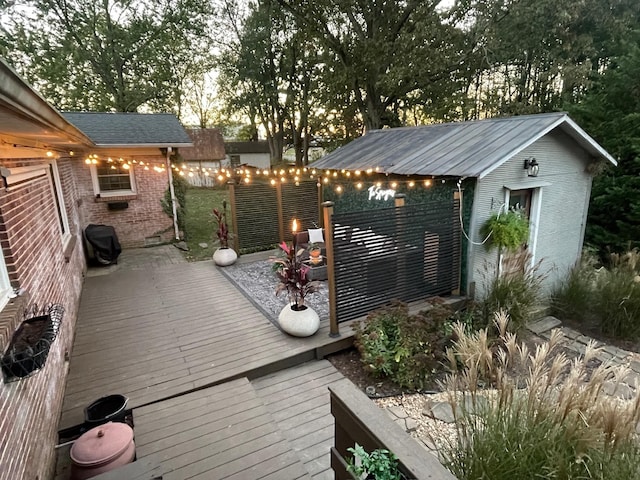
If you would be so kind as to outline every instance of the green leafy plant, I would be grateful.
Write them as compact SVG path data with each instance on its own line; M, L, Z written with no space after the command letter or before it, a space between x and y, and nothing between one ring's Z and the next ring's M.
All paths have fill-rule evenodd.
M523 211L519 209L511 209L504 213L498 212L492 213L488 220L481 226L481 236L490 238L487 243L488 248L502 248L513 251L519 248L522 244L526 242L529 236L529 223L527 218Z
M385 449L378 449L368 452L361 446L356 444L355 448L346 449L355 456L348 462L348 471L359 479L364 478L371 478L377 480L401 480L403 477L398 468L398 460L395 454Z
M410 316L407 305L400 303L395 303L390 306L372 312L366 320L355 325L355 343L365 368L376 375L388 377L402 387L417 389L423 388L426 383L432 376L443 356L448 337L445 333L445 323L454 313L449 307L435 303L431 309Z
M626 374L625 367L607 363L592 367L598 351L593 343L588 344L582 357L570 359L562 352L563 336L559 330L553 331L549 340L530 350L527 344L518 342L514 334L508 332L508 316L502 311L493 317L499 336L494 342L487 341L487 329L469 333L461 324L455 327L457 340L448 352L452 372L443 386L449 393L449 401L457 416L455 435L432 439L437 446L445 465L459 480L501 480L542 478L563 480L640 478L640 451L635 430L640 414L640 391L626 403L603 393L607 384L617 387ZM480 379L485 379L492 390L488 393L479 388Z

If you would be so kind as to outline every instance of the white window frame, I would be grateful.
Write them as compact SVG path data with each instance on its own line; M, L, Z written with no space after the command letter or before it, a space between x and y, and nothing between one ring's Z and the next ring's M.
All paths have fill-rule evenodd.
M57 198L59 212L55 212L63 226L61 230L61 237L63 248L66 248L73 236L70 227L65 205L64 196L61 179L57 163L55 159L50 162L52 175L51 182L52 196Z
M4 256L4 252L0 250L0 309L1 311L4 307L14 295L12 295L13 289L11 286L10 280Z
M131 185L131 189L123 190L111 190L101 191L100 189L98 176L97 171L97 166L92 164L90 168L94 193L96 196L105 197L112 197L119 196L136 194L136 188L134 170L133 166L130 166L129 170L130 181Z

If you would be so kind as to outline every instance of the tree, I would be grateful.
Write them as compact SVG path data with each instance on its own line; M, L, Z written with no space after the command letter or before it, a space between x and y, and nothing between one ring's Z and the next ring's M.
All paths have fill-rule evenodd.
M9 55L23 75L49 100L61 110L88 110L133 112L142 107L154 110L173 110L181 113L183 84L196 64L207 59L210 42L208 36L207 22L211 12L207 1L201 0L65 0L31 0L23 3L31 8L18 14L14 5L13 23L8 28Z
M570 113L594 138L618 160L618 167L607 167L603 174L594 179L588 222L586 232L586 241L597 248L602 255L608 250L619 251L640 246L640 49L635 42L631 42L632 46L627 54L613 61L611 66L595 83L579 104L570 107Z
M370 2L355 0L321 0L310 2L303 0L277 0L295 19L298 27L305 35L316 40L323 56L324 72L331 72L323 78L328 89L340 92L346 84L367 130L400 125L399 112L405 104L413 102L425 104L456 90L455 73L469 50L463 31L445 20L436 8L437 3L414 0L400 2L389 0ZM330 77L336 83L328 83Z

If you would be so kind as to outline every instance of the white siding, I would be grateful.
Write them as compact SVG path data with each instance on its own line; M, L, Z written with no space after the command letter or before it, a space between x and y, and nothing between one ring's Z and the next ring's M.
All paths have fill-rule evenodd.
M240 164L246 164L255 167L264 169L268 169L271 167L270 154L268 153L239 153L240 159ZM230 154L227 154L226 157L227 165L230 161Z
M564 133L554 130L499 167L477 183L475 194L470 237L476 242L481 240L479 230L491 213L492 209L497 210L505 200L506 186L536 182L550 184L541 187L539 225L532 225L532 236L537 229L537 239L530 238L529 245L535 247L535 261L541 261L541 272L546 273L545 289L550 289L580 257L583 241L587 210L591 187L591 177L585 170L590 159L589 155ZM487 252L486 247L472 245L469 249L469 282L476 282L476 298L482 298L485 285L490 275L494 275L497 262L497 250ZM535 179L528 177L523 165L526 157L535 157L540 165L539 175Z

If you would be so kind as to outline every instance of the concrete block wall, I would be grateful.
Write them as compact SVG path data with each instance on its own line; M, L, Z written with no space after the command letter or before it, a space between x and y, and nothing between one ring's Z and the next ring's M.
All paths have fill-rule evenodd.
M0 311L0 329L7 334L0 336L0 349L4 352L12 333L22 320L21 309L33 302L42 305L50 302L61 303L66 310L57 339L52 346L44 368L31 377L0 386L0 479L46 479L51 477L55 463L55 448L59 417L62 405L68 366L64 355L71 350L83 277L86 266L78 231L79 217L76 206L77 192L74 188L71 167L73 159L59 159L58 166L63 187L66 211L75 241L63 245L58 216L49 175L42 175L12 186L8 189L0 188L0 242L13 286L25 289L27 294L14 300ZM34 159L29 161L21 161L19 165L47 163L45 159ZM16 166L15 162L0 159L0 166Z

